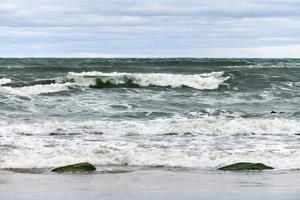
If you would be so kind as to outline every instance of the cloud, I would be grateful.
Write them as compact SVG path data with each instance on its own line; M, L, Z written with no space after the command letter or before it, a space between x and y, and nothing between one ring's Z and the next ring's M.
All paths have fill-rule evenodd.
M244 58L273 58L271 57L280 58L291 58L289 57L299 58L300 56L299 51L300 53L300 45L288 45L284 46L265 46L261 47L243 48L224 48L208 49L206 53L209 58L209 55L214 55L214 57L227 57L231 58L235 57Z
M267 51L277 57L279 51L275 48L287 47L300 44L300 0L212 0L208 1L186 0L154 0L150 1L142 0L113 0L109 1L99 0L53 0L49 1L41 0L0 0L0 41L2 46L0 50L0 56L24 56L37 55L41 56L54 55L96 55L103 56L110 55L151 56L155 55L161 57L168 55L172 57L179 56L207 56L207 51L211 57L230 56L225 50L231 49L231 53L250 55L268 55L260 52ZM287 51L292 57L299 57L300 53ZM27 52L20 52L26 48ZM222 55L221 50L225 51Z

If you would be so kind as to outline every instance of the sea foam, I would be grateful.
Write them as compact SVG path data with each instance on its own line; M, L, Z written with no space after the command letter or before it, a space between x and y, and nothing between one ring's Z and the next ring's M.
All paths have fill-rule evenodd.
M75 83L86 86L97 86L97 83L101 83L104 85L109 83L109 85L124 85L128 84L137 85L143 87L151 86L168 87L176 88L179 87L188 87L200 90L209 90L218 89L218 87L231 77L223 77L224 72L217 72L198 74L189 75L175 74L153 73L117 73L119 72L106 73L94 71L95 72L88 72L76 73L72 72L68 73L67 78Z
M13 81L9 78L1 78L0 81L0 86L3 85L7 84L12 82Z
M0 79L0 92L3 92L18 95L35 95L59 92L63 91L67 91L73 86L78 86L89 87L87 86L103 87L126 86L130 87L134 86L143 87L151 86L166 87L178 88L179 87L188 87L199 90L209 90L218 89L218 87L231 77L223 77L224 72L216 72L190 75L174 74L152 73L145 74L139 73L120 73L116 72L110 73L97 72L93 72L85 72L79 73L69 72L66 77L67 80L63 83L61 82L46 84L38 84L34 85L17 87L5 86L5 84L13 82L11 79L5 78Z
M48 167L76 162L87 161L100 165L129 165L152 166L160 165L178 167L215 168L222 165L243 160L267 163L279 169L292 169L300 167L299 163L300 153L294 149L297 145L297 135L300 131L299 121L288 119L250 119L238 118L232 119L216 117L204 117L199 119L171 118L143 121L90 121L74 122L70 121L60 122L51 121L44 123L28 123L10 124L6 122L0 122L0 128L1 140L0 147L7 149L1 153L0 168L11 167ZM13 142L18 139L18 143Z
M64 91L68 91L69 90L69 86L73 84L67 83L52 83L50 84L39 84L30 86L16 87L4 86L0 87L0 91L3 92L16 95L34 95L52 93Z
M26 133L36 135L46 135L52 133L62 133L66 134L71 133L88 134L98 132L113 135L136 134L141 135L154 134L179 133L177 134L191 133L205 135L220 136L224 135L249 134L263 135L267 134L276 135L291 135L300 134L300 121L289 119L281 119L277 118L271 119L264 119L238 118L230 119L223 117L204 117L195 119L177 118L165 118L145 121L141 120L133 121L95 121L73 122L70 121L60 122L55 121L43 123L17 124L12 124L0 123L0 133L4 135L11 135L20 133L24 134Z

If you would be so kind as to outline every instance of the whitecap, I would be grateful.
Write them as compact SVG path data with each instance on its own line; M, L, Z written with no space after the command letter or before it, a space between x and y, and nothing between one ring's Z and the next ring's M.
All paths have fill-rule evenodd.
M91 133L99 131L112 135L122 135L131 133L143 135L144 134L163 134L173 132L181 134L189 132L190 133L203 133L207 135L223 135L250 134L254 133L262 135L265 134L281 135L282 134L293 135L296 133L300 133L300 121L289 119L281 119L277 118L273 119L255 119L238 117L233 119L229 119L224 117L217 117L205 116L205 117L193 119L179 118L165 118L145 121L141 120L135 121L95 121L73 122L69 121L61 122L56 121L44 123L22 124L8 124L4 123L0 124L0 134L4 134L27 133L37 135L46 135L53 132L74 133Z
M44 123L23 123L13 124L5 122L0 122L0 130L1 140L0 145L5 144L4 150L0 152L0 168L11 167L49 167L84 161L88 161L100 165L130 165L153 166L160 165L180 167L215 168L233 162L244 161L263 162L280 169L291 169L299 167L300 152L297 148L297 137L296 133L300 133L300 124L298 120L284 119L250 119L238 118L232 119L207 116L199 119L170 118L142 121L91 121L75 122L69 121L61 122L51 121ZM178 133L171 136L165 133ZM153 140L153 135L160 140ZM237 136L235 134L247 134Z
M116 72L108 73L94 71L92 72L84 72L80 73L68 72L67 79L84 86L96 85L96 79L98 79L105 83L108 82L114 85L124 84L130 81L134 84L144 87L151 86L170 87L174 88L183 87L183 86L192 88L200 90L211 90L218 89L218 87L231 77L223 77L224 72L217 72L198 74L189 75L175 74L153 73L120 73Z
M51 93L59 92L64 91L68 91L71 84L69 83L63 83L65 84L59 83L54 83L45 85L39 84L30 86L16 87L12 87L6 86L0 87L0 91L3 92L16 95L35 95Z
M3 85L7 84L12 82L13 81L9 78L1 78L0 81L0 86Z

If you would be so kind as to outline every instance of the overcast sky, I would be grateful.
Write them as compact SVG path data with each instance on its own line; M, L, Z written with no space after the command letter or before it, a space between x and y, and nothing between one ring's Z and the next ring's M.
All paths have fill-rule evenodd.
M300 0L0 0L0 57L300 57Z

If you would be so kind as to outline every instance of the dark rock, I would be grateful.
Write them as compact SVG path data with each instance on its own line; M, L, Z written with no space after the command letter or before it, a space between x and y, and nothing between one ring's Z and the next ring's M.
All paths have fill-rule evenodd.
M255 163L243 162L239 162L241 163L236 163L228 165L225 166L218 169L218 170L229 171L247 170L259 170L259 171L263 170L274 169L273 167L267 166L261 163Z
M271 114L276 114L278 112L272 111L271 110Z
M83 163L79 163L71 165L64 166L52 169L51 171L53 172L64 173L69 173L71 172L76 173L76 172L78 173L91 172L96 170L96 167L93 165L89 163L85 162Z

